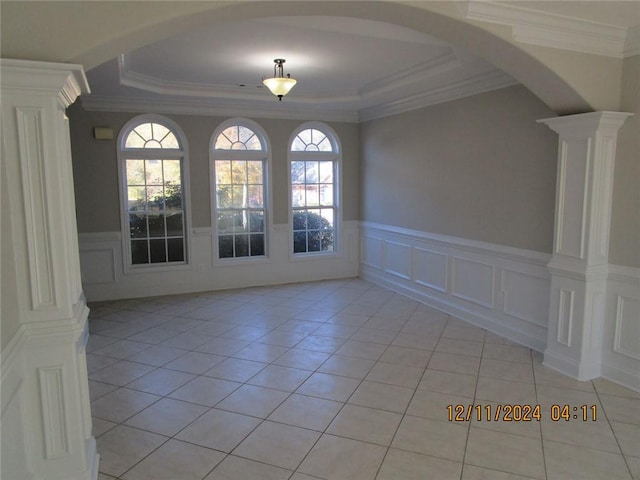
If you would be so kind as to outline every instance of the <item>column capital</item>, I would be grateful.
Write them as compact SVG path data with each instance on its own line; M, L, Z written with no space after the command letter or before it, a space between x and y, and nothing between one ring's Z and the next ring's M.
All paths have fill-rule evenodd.
M537 122L545 124L560 135L576 136L577 135L588 136L600 130L615 133L621 127L628 117L633 116L634 113L606 111L593 112L573 115L555 117L537 120Z
M82 65L7 59L0 59L1 81L3 92L28 93L35 95L56 95L61 106L65 109L74 102L79 95L90 93L89 87Z

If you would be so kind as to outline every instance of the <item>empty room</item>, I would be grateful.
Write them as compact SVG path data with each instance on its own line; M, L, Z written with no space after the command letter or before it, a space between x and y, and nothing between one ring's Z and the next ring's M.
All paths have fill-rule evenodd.
M1 1L1 54L2 126L1 439L0 476L4 480L165 480L640 479L640 1L524 1L210 1Z

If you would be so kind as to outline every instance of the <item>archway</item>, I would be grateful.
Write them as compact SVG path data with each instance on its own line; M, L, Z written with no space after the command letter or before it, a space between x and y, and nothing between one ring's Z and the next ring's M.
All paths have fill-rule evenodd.
M610 91L603 94L603 85L590 85L584 78L589 69L597 70L591 59L574 59L583 71L572 75L555 56L551 62L537 51L535 56L512 40L507 27L497 28L493 25L473 24L464 19L455 2L422 2L410 6L391 1L381 2L276 2L242 2L227 4L196 2L112 2L97 3L69 2L41 3L36 10L26 2L3 2L3 17L13 19L11 23L3 26L3 57L60 62L80 63L88 70L124 52L195 28L254 18L274 16L337 16L367 19L395 24L433 35L461 47L493 64L518 80L558 114L576 113L601 109L616 109L616 93Z

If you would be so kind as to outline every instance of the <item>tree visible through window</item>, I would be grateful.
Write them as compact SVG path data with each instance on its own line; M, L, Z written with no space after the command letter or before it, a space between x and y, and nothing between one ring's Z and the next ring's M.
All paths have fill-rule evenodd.
M264 142L253 129L240 123L228 126L215 136L213 144L213 164L215 187L215 218L219 259L266 256L266 198L265 183L267 151Z
M120 157L123 166L125 211L131 265L185 262L186 258L183 170L184 153L176 132L167 125L143 119L125 127L121 143Z
M290 175L293 239L293 254L321 252L333 252L335 248L337 203L336 199L337 171L337 149L335 139L324 131L314 128L306 128L297 133L292 142L290 156Z

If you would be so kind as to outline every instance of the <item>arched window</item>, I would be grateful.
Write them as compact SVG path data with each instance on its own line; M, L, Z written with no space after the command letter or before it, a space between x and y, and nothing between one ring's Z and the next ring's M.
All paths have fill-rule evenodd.
M213 202L214 221L219 259L250 257L264 257L267 253L267 183L268 145L266 136L256 123L245 119L231 119L219 126L214 133L211 144L212 173L215 195Z
M184 264L187 260L186 235L185 178L186 147L184 136L176 125L169 119L156 115L142 115L131 120L121 130L118 141L119 164L123 195L123 228L126 257L132 267L155 264Z
M340 148L337 137L327 125L316 123L301 125L294 133L289 152L290 168L290 202L292 213L292 250L295 255L335 252L337 246L338 202L338 181Z

